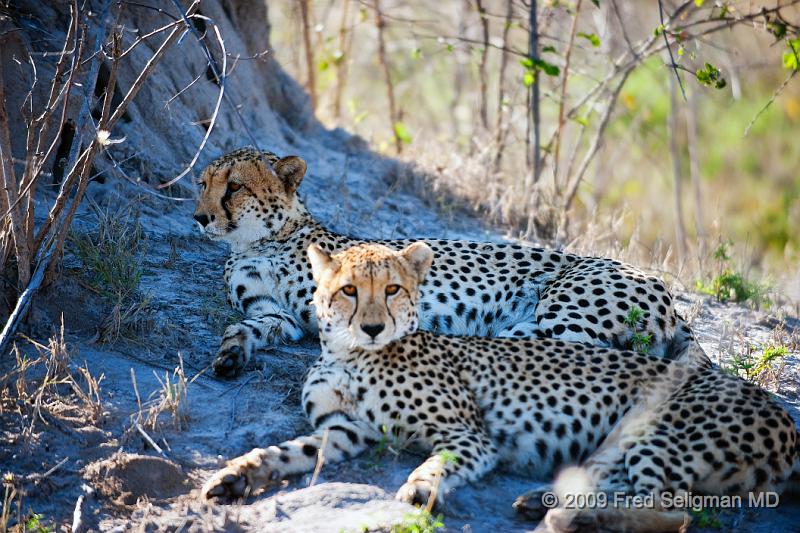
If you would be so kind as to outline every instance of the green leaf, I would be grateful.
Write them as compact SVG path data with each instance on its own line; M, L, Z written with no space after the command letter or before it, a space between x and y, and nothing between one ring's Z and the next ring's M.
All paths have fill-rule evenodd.
M787 44L789 51L783 53L783 65L785 69L796 71L800 70L800 38L798 39L787 40Z
M330 64L327 58L324 58L319 61L318 66L318 70L322 72L326 71L329 68Z
M422 52L420 48L416 48L412 50L411 54L411 58L415 60L418 60L422 58Z
M710 63L705 63L704 68L696 70L696 75L697 81L704 86L713 87L717 89L723 89L727 84L726 80L723 78L719 69Z
M405 124L401 122L394 123L394 131L396 138L404 144L410 144L412 141L412 137Z
M655 28L653 33L655 37L656 36L659 36L664 32L665 28L663 24L661 24Z
M703 5L705 0L694 0L694 2L697 8L704 6Z
M599 0L591 0L591 2L594 6L599 8L600 7L600 3Z
M773 22L768 22L766 27L769 32L772 33L776 40L781 40L786 36L787 30L787 25L779 21L775 21Z
M532 71L528 71L524 73L523 78L523 84L525 87L529 87L533 85L535 78L534 74Z
M527 70L525 71L532 73L536 71L543 71L546 75L554 77L560 75L560 68L556 65L550 63L541 59L524 58L520 60L520 64ZM531 79L531 84L533 83Z
M546 62L541 59L537 61L537 67L542 70L549 76L557 77L560 73L560 68L557 66Z
M588 40L594 48L600 47L601 41L597 35L592 33L577 32L577 36Z
M546 53L550 52L555 53L557 52L555 47L551 46L545 46L541 51L541 53Z

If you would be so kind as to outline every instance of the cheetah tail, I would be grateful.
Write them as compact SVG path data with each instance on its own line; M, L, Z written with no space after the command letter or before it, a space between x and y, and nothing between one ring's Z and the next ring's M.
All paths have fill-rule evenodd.
M667 347L665 355L668 359L675 360L679 360L688 363L696 363L702 366L711 366L711 361L703 349L700 345L690 327L682 317L676 313L676 320L677 318L675 333L671 341Z
M683 511L667 511L655 509L643 508L612 507L601 509L587 509L578 511L569 509L552 509L545 518L545 522L551 529L573 531L582 530L587 526L591 525L593 530L597 525L603 528L607 527L617 531L625 531L630 533L685 532L691 522L689 515Z

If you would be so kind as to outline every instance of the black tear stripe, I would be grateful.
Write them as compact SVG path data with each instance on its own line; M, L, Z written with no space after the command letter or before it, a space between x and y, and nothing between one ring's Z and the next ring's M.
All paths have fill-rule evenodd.
M232 215L226 204L230 199L233 191L227 186L227 181L230 174L233 168L228 168L225 175L226 189L224 194L221 200L221 206L225 213L228 221L232 221Z
M356 300L356 304L353 312L351 316L349 317L348 322L348 327L352 326L352 322L354 318L358 311L359 304L359 300L358 293L356 293L355 300Z

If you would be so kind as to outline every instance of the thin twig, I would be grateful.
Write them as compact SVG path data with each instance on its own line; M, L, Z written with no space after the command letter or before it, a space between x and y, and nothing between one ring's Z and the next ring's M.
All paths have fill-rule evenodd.
M167 458L166 454L160 446L152 439L138 422L134 423L136 429L154 450L162 456L162 457Z
M215 24L213 27L223 52L222 67L222 74L216 78L219 80L219 90L217 100L207 128L199 146L187 167L175 177L165 183L161 184L156 188L162 189L172 185L191 172L203 151L217 120L218 115L225 92L227 76L227 57L225 53L224 43L219 33L218 27Z
M559 172L561 140L563 136L563 131L566 123L565 110L567 95L567 88L569 76L570 61L577 32L577 28L582 4L582 0L577 0L574 12L570 35L565 53L561 91L558 110L558 123L555 137L553 161L553 172L554 186L557 192L559 188Z
M760 117L774 102L798 72L798 70L792 70L784 81L773 93L768 101L759 110L746 127L744 132L743 137L747 137L752 127Z
M310 488L315 485L325 460L325 454L324 454L327 444L329 433L329 429L326 428L323 433L320 446L318 450L317 459L314 471L311 479L309 485Z
M671 47L668 40L667 32L667 28L664 17L664 13L662 0L658 0L659 12L661 27L661 31L674 73L679 85L684 102L686 102L687 98L685 93L685 89L683 85L683 81L679 74L676 62L673 55Z

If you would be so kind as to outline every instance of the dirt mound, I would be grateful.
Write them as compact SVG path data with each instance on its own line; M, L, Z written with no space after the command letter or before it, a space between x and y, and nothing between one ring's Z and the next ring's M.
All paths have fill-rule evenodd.
M190 489L189 480L178 465L163 458L119 452L109 458L92 463L86 467L85 477L96 490L119 506L128 506L136 504L138 500L144 497L157 500L163 500L187 493Z

